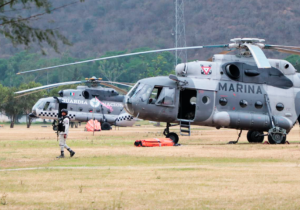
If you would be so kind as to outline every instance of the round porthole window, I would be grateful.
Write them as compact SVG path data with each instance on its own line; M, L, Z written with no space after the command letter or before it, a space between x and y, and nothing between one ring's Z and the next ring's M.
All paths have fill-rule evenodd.
M278 103L276 106L276 108L278 111L282 111L284 109L284 105L282 103Z
M260 101L256 101L255 104L255 106L257 109L261 109L263 107L263 103Z
M205 96L202 98L202 102L205 104L208 104L210 100L209 97Z
M227 105L227 101L228 103L227 98L222 97L222 98L219 99L219 102L221 106L223 106Z
M240 102L240 106L243 108L247 107L248 103L246 100L241 100Z
M190 100L190 104L195 105L197 100L197 98L196 97L192 97Z

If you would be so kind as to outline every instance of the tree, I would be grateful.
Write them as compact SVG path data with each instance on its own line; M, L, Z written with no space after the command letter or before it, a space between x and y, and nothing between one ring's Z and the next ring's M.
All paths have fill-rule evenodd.
M17 91L17 88L13 87L12 88L8 88L5 90L5 94L4 103L2 106L2 110L10 117L11 121L10 128L13 128L16 120L17 116L22 114L22 108L20 105L21 98L15 98L15 96L14 92Z
M39 18L45 14L49 14L54 11L78 2L74 2L70 4L66 4L53 8L49 0L0 0L0 33L10 40L14 45L25 45L27 48L31 42L37 42L44 55L43 44L46 43L50 46L58 53L58 47L57 40L60 40L63 44L70 45L69 41L58 30L54 29L43 29L34 27L32 23ZM18 15L11 15L11 11L18 11ZM35 12L31 13L32 6L35 8ZM80 0L81 2L85 0Z
M284 59L290 62L299 73L300 69L300 56L298 55L291 55L286 58Z
M28 115L31 113L33 105L41 98L47 93L44 91L40 91L35 93L30 94L20 97L20 101L17 102L19 102L18 105L21 106L22 111L23 112L21 113L26 115L26 118L27 128L31 128L30 127L33 119ZM22 84L19 88L19 90L23 90L32 88L37 87L42 85L39 83L31 82L27 84Z
M125 73L126 73L126 69L123 68L123 63L120 63L118 59L114 60L108 61L105 60L100 62L99 69L101 75L105 77L104 78L110 81L118 81L119 78Z
M0 84L0 100L1 98L0 103L0 111L6 102L5 98L6 96L7 91L7 87L5 87Z

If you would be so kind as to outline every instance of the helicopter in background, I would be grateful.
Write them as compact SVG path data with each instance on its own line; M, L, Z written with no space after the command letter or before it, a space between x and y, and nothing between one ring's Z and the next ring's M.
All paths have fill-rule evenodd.
M93 61L158 52L188 49L221 48L226 49L222 54L217 54L207 61L197 61L178 64L175 69L176 75L163 76L141 79L136 84L125 97L123 101L126 111L136 118L167 123L164 134L178 144L179 136L168 129L172 126L179 125L181 135L191 135L191 125L197 125L221 128L230 128L240 130L238 140L230 143L237 143L243 130L248 130L247 137L248 141L258 143L263 141L266 135L270 144L285 144L287 136L300 116L300 75L289 61L277 59L267 59L262 49L273 50L281 52L300 55L300 47L264 44L265 40L254 38L235 38L228 44L162 49L94 59L23 72L18 74L38 71ZM228 55L235 50L240 50L236 55Z
M96 119L101 122L101 130L110 130L112 125L124 127L133 126L136 120L124 110L122 102L125 96L118 93L126 94L128 92L109 83L113 83L130 87L132 85L123 83L102 81L99 78L93 77L92 78L88 78L84 81L75 81L59 83L33 88L16 92L15 94L21 94L16 97L21 97L42 90L61 86L65 85L86 83L88 86L77 86L77 89L68 89L59 91L59 97L50 97L39 99L33 107L32 112L28 115L32 118L36 118L56 120L62 116L60 110L65 109L69 111L68 115L71 122L86 122L92 119ZM103 88L99 84L110 87L108 88Z

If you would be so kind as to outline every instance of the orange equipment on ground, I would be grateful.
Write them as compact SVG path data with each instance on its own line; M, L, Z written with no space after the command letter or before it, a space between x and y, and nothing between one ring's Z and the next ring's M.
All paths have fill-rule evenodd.
M87 131L93 132L93 130L96 131L101 131L101 125L99 121L95 120L92 120L92 119L88 121L86 125L86 127L85 125Z
M137 140L135 141L134 145L137 147L155 147L170 146L174 146L174 142L169 138L151 138L153 139Z

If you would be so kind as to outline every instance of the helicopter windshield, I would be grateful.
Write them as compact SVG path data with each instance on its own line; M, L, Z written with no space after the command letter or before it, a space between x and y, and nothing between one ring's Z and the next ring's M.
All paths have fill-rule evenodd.
M33 110L36 109L43 109L45 103L43 99L42 99L38 100L38 102L33 106Z
M152 86L148 85L144 85L141 89L136 95L139 96L139 97L143 103L145 101L148 99L152 89Z
M130 91L128 94L129 99L130 98L134 95L137 90L138 86L139 88L140 83L137 83Z
M130 91L129 95L128 93L129 98L135 98L137 96L141 96L150 86L145 84L139 83L133 88L132 87L132 91Z

